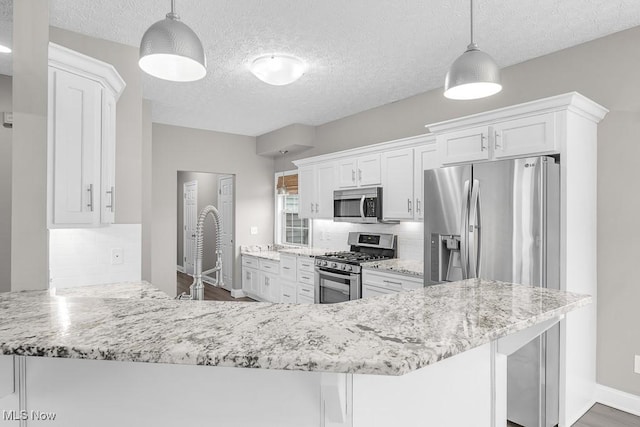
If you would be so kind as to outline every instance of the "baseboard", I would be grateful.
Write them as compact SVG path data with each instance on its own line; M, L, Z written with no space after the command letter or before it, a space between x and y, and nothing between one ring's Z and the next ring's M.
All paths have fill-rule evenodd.
M599 384L596 384L596 401L600 403L637 416L640 416L640 396L635 395Z
M229 292L231 292L231 296L234 298L241 298L246 296L242 289L233 289Z
M177 265L177 271L183 273L185 272L183 271L185 271L183 266Z

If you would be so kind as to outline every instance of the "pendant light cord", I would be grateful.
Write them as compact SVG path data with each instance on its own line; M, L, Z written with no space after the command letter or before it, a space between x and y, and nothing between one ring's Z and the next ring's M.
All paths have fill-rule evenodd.
M470 0L470 44L473 45L474 43L474 35L473 16L473 0Z
M171 0L171 14L175 14L175 0Z

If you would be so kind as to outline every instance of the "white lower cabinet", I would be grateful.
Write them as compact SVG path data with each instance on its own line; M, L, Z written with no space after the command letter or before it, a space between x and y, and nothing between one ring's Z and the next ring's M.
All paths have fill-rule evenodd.
M259 275L259 295L261 299L266 301L275 303L280 302L281 296L280 284L279 281L278 274L268 273L264 271L260 270Z
M315 301L315 289L313 285L299 283L297 289L297 302L305 304L313 304Z
M281 289L281 303L297 303L297 287L295 282L280 281Z
M242 269L242 289L245 294L251 296L257 296L258 292L258 270L254 268L243 266Z
M375 271L367 269L362 269L362 298L404 291L421 288L424 286L423 282L423 278L419 277L408 276L403 274L390 273L386 271Z

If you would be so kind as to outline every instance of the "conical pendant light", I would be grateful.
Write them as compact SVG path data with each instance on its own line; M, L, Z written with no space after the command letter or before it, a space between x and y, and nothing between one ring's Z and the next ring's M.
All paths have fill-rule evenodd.
M141 41L139 65L142 70L151 75L158 78L172 81L185 82L198 80L206 76L206 59L203 46L200 40L193 30L183 23L175 12L175 1L171 0L171 12L167 14L166 18L151 25L144 34Z
M445 89L444 96L451 99L462 100L467 100L483 98L496 94L502 90L502 86L500 80L500 71L495 61L487 53L480 51L474 41L473 34L473 0L470 0L470 25L471 42L464 53L453 62L445 78Z

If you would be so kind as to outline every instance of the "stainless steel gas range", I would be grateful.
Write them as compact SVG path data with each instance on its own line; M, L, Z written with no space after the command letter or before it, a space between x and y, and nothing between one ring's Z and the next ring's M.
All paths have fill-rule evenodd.
M332 253L316 257L315 264L315 303L325 304L342 302L361 298L361 269L360 264L365 262L384 259L395 258L396 254L396 236L392 234L349 232L348 241L351 251Z

